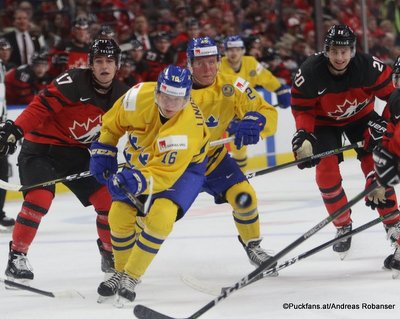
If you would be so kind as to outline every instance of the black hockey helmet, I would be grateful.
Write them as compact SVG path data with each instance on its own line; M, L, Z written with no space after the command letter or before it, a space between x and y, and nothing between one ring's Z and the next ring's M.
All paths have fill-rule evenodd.
M356 50L356 35L350 27L346 25L333 25L328 31L325 38L324 45L324 53L326 57L328 52L331 46L349 46L351 49L351 57L354 57Z
M398 56L394 64L393 63L392 78L392 82L394 87L399 88L400 88L400 56Z
M7 49L11 49L11 46L9 42L6 38L0 38L0 49L6 50Z
M278 53L274 48L270 47L263 47L262 51L262 55L261 59L263 62L267 62L267 63L274 60L279 58L280 57Z
M91 45L88 56L89 63L87 63L91 66L93 65L93 61L95 56L104 56L112 58L114 58L118 67L120 66L121 52L121 50L118 45L114 39L95 39Z
M88 29L89 27L89 20L85 17L81 16L83 17L77 17L73 22L73 27L77 29Z
M48 64L49 62L49 56L47 51L44 51L40 52L35 52L32 54L31 63L32 65L41 64Z

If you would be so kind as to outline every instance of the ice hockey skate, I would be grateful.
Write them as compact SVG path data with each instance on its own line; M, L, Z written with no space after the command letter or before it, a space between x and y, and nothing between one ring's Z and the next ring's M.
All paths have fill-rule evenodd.
M7 216L6 215L4 211L1 211L0 214L0 232L12 232L13 228L15 224L15 219Z
M262 240L262 238L259 239L249 240L247 244L244 243L240 237L239 235L238 238L240 242L245 250L251 264L257 267L258 267L272 257L267 251L260 247L260 244ZM274 262L273 264L268 267L268 269L274 268L277 264L277 262ZM270 276L277 276L278 274L277 272L273 272Z
M385 269L392 270L392 279L396 279L400 277L400 247L397 241L400 236L400 222L398 222L394 224L384 225L385 229L387 233L387 239L389 239L392 243L395 248L395 249L394 253L390 255L384 260L384 264L383 268Z
M392 279L396 279L400 278L400 246L396 244L395 243L396 248L393 254L389 255L384 261L383 269L390 270L392 271Z
M119 287L117 291L117 295L116 300L114 306L120 308L124 307L125 305L130 304L135 300L136 294L134 290L136 286L140 283L140 280L131 277L127 274L125 273L124 272L120 281Z
M32 281L34 277L33 270L31 266L25 253L17 252L12 250L11 247L12 242L10 242L10 248L7 267L5 271L5 276L6 274L8 280L18 282L23 284L27 284L31 279Z
M110 299L114 299L115 294L116 295L119 285L123 273L114 271L112 276L100 284L97 290L97 291L99 295L97 302L99 303L103 303Z
M334 244L332 248L335 252L339 253L339 256L342 261L346 256L351 246L351 241L352 237L348 238L340 241ZM352 223L351 223L338 228L337 229L336 238L348 233L352 230Z

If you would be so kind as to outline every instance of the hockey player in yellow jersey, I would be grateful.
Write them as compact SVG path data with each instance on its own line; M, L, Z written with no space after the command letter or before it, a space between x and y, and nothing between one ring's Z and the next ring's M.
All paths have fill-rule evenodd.
M282 83L267 69L252 56L246 56L244 43L242 39L239 35L232 35L234 36L229 36L224 39L224 50L225 56L221 58L221 63L219 72L241 77L249 82L251 87L262 87L268 91L276 93L279 107L284 108L290 107L290 101L291 97L290 88L286 83ZM239 151L234 144L230 142L230 146L233 158L237 161L242 170L245 172L247 168L247 147L242 147ZM231 134L232 129L228 127L228 133Z
M193 82L192 99L200 107L211 134L211 140L217 140L221 138L234 117L239 119L234 132L235 136L235 145L240 149L243 145L256 144L261 136L263 138L274 134L277 127L277 110L266 102L243 78L228 75L218 72L220 57L218 48L213 39L205 37L192 39L189 43L187 51L189 68L192 72ZM206 175L206 179L203 190L214 196L216 204L227 202L232 206L234 220L239 233L239 240L242 244L252 264L257 266L271 257L267 252L260 247L261 238L256 193L237 164L228 154L224 145L211 147L208 152L208 161Z
M134 300L136 295L134 290L164 241L172 230L174 222L182 217L189 208L200 191L204 181L209 138L209 132L198 106L190 100L192 81L189 70L170 65L161 72L157 82L139 83L122 96L104 116L99 141L92 144L90 170L100 183L107 184L113 199L109 219L116 271L112 277L100 284L98 291L100 300L116 295L117 306ZM142 230L135 233L135 223L141 214L127 196L127 192L141 199L150 193L148 185L151 177L153 181L152 198L148 213L142 219ZM117 142L128 131L128 140L124 149L124 154L127 164L121 172L117 174Z

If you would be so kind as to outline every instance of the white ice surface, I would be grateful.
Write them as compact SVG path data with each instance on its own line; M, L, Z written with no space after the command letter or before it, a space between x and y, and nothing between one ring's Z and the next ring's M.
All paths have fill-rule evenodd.
M278 277L263 279L234 293L200 317L206 319L228 318L232 319L337 318L397 318L400 314L400 279L392 280L390 272L381 270L384 258L393 251L386 238L383 228L380 224L354 236L351 251L343 261L329 248L282 270ZM97 304L97 287L101 280L100 259L96 246L95 215L92 208L83 208L71 194L62 194L57 196L48 214L44 219L29 252L29 260L34 268L35 278L31 285L37 288L58 292L77 290L86 298L72 297L49 298L24 291L6 290L0 282L0 319L7 319L81 319L107 319L134 318L131 307L118 309L109 304ZM193 275L210 287L228 286L235 283L254 269L249 263L244 251L239 243L229 207L225 205L214 205L211 196L201 194L185 218L177 223L172 234L166 241L137 288L137 298L134 304L142 304L173 317L186 318L215 298L197 291L184 284L180 279L180 275ZM250 180L258 193L262 234L264 238L262 246L277 252L286 247L327 216L314 179L314 169L301 171L296 168L290 168ZM349 199L361 192L365 184L357 160L347 159L342 165L343 184ZM333 304L339 307L344 305L362 308L363 303L393 305L393 310L340 310L283 309L284 303L292 303L297 306ZM335 237L335 228L330 224L281 259L284 261ZM353 207L354 228L378 217L377 213L366 207L362 201ZM6 265L10 234L0 233L0 259L3 275ZM5 207L9 215L15 217L20 207L21 202L9 202Z

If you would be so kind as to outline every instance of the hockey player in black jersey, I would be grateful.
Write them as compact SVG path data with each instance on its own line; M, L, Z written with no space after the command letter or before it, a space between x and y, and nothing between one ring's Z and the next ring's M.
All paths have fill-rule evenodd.
M120 59L120 49L114 40L98 39L92 43L89 55L89 69L71 69L57 77L45 90L41 91L15 121L7 120L0 129L0 155L12 154L16 149L16 142L24 137L18 161L20 180L23 185L33 185L89 170L90 155L88 149L93 141L97 140L100 130L102 116L113 104L121 96L128 90L127 86L115 79ZM27 259L28 250L35 237L42 219L49 210L55 194L55 185L32 188L24 192L24 200L13 231L6 274L9 279L33 279L34 275ZM102 271L113 272L112 250L108 220L108 213L111 203L111 198L106 187L96 181L94 177L85 178L64 183L76 196L84 206L93 205L97 213L96 225L99 238L98 243L102 258Z
M356 150L363 174L366 176L366 188L375 180L372 153L373 148L378 144L386 127L386 110L383 117L374 111L374 102L376 97L382 100L387 101L394 88L391 81L391 69L375 57L362 53L356 53L356 37L353 31L347 25L333 25L326 35L324 51L311 56L302 64L295 77L292 89L292 112L294 116L297 130L292 141L293 151L297 159L306 157L329 150L341 147L344 134L351 143L365 140L364 148ZM316 181L328 213L332 214L347 203L347 198L342 185L342 178L339 165L343 158L342 154L323 158L319 161L307 162L299 165L299 168L311 167L316 165ZM397 200L393 187L380 187L366 197L366 204L383 216L397 210ZM350 209L332 222L337 228L337 236L351 231L352 227L351 213ZM350 248L351 238L335 244L332 249L337 252L344 258L345 254ZM384 221L386 228L396 227L400 222L400 216L398 214Z

